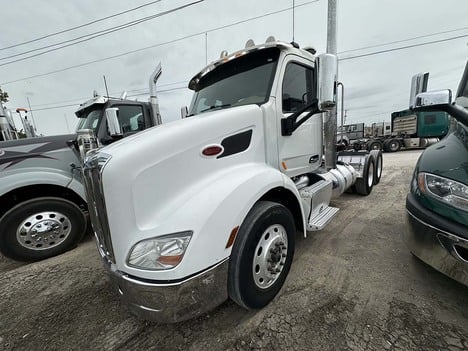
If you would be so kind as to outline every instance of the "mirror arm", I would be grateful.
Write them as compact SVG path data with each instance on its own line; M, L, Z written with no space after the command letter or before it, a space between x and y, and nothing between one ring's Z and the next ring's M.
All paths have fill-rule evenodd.
M320 111L318 107L318 99L314 99L311 103L307 105L300 110L290 115L289 117L281 119L281 130L283 136L289 136L301 125L314 114ZM296 121L299 116L307 110L311 110L302 118L298 121Z

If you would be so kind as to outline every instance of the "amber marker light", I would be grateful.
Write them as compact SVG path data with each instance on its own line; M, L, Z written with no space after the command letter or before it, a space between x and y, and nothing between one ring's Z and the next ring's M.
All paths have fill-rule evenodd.
M159 262L163 264L168 265L174 266L178 265L181 261L183 257L183 255L176 255L174 256L160 256L158 259Z
M283 170L287 170L287 167L285 162L283 161L281 163L283 168L285 169Z
M426 191L425 174L423 173L419 173L418 176L418 186L421 192L423 193L427 192Z
M232 246L234 242L238 232L239 228L239 226L236 227L232 229L234 230L232 230L226 245L226 249Z

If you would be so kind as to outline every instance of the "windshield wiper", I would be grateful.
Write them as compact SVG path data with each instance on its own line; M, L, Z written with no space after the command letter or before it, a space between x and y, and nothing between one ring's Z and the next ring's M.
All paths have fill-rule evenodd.
M198 112L201 113L207 111L216 109L221 108L229 107L232 105L230 104L224 104L222 105L214 105L200 111Z

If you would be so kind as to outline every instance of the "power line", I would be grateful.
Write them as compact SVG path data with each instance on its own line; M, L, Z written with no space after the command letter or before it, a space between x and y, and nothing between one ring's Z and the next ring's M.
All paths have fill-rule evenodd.
M369 53L352 56L350 56L343 58L339 58L340 61L343 61L358 58L376 55L379 54L390 52L402 50L410 48L417 47L434 44L437 43L454 40L466 37L468 37L468 34L464 34L466 35L461 35L453 37L427 42L409 45L390 49L380 50Z
M164 42L148 46L118 54L87 62L71 66L56 70L30 76L10 81L5 82L1 82L0 85L4 85L18 82L41 77L57 73L63 72L68 70L77 68L109 60L154 48L169 44L187 39L201 35L203 35L207 32L211 32L227 28L248 22L259 19L265 17L288 11L292 9L292 7L288 7L281 10L271 12L266 14L253 17L226 25L214 28L196 33L184 36L179 38ZM299 5L295 6L296 9L317 2L321 0L313 0Z
M37 104L33 105L36 107L46 106L50 105L54 105L71 102L75 102L79 103L84 101L90 97L88 95L87 97L83 97L65 100L62 100L53 102ZM178 84L185 84L188 82L186 81L179 81L177 82L161 84L160 85L159 83L157 87L159 92L159 88ZM146 87L144 88L138 88L124 91L128 93L137 92L143 91L148 92L148 88ZM111 92L110 95L115 95L120 93L124 90L116 92Z
M180 6L179 7L133 21L114 27L109 28L104 30L89 34L62 42L63 43L72 42L72 43L64 45L35 54L0 64L0 66L3 66L22 61L35 57L43 55L47 53L55 51L71 46L87 41L118 31L131 27L152 19L163 16L168 14L199 3L205 0L198 0L191 3ZM25 52L1 58L0 59L1 60L26 54L26 53L41 50L48 47L53 47L62 43L57 43L41 48L35 49ZM78 40L80 38L84 38L86 39ZM87 37L91 35L91 37Z
M63 30L45 35L40 37L8 46L9 47L0 48L0 51L20 46L41 40L47 38L61 34L81 28L103 21L120 15L134 11L159 2L163 0L156 0L127 10L111 15L80 25Z
M75 104L69 104L54 106L36 109L37 108L31 108L30 111L32 112L48 110L57 109L74 106L77 107L78 103L73 103ZM160 90L157 92L161 93L178 90L184 89L188 88L184 86L184 87L171 88L169 89ZM137 96L146 95L150 93L148 89L147 91L146 91L142 93L130 95L127 97L133 97Z
M422 35L405 39L389 42L381 44L372 45L364 47L353 49L343 51L338 53L338 54L342 54L350 52L363 50L377 47L389 45L419 39L437 35L444 34L445 34L458 31L467 30L468 28L468 27L465 27L461 28L451 30L443 31L442 31L430 34Z

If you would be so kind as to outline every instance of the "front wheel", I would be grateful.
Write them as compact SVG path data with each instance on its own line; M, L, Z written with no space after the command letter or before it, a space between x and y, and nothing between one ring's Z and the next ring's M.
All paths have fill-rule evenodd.
M260 201L249 212L240 229L232 250L229 265L228 290L230 298L245 309L257 309L265 306L275 297L283 285L290 268L294 254L296 229L293 217L290 211L282 205L274 202Z
M18 204L7 212L0 220L0 251L6 256L16 260L27 261L37 261L57 255L66 251L75 246L82 238L86 228L86 217L77 205L65 199L50 197L46 197L28 200Z

